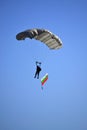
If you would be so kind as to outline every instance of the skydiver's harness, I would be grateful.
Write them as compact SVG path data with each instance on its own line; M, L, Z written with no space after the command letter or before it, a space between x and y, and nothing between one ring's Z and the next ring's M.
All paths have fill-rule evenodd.
M41 71L41 67L39 66L40 65L42 64L40 62L36 62L36 63L37 67L37 71L40 72ZM38 66L37 64L39 64Z
M37 71L41 71L41 69L37 64Z

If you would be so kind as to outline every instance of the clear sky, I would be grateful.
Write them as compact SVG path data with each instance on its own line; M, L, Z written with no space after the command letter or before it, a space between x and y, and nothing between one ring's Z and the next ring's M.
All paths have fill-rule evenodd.
M4 0L0 2L0 130L87 130L87 1L85 0L31 0ZM44 28L49 30L60 37L63 43L63 47L58 50L49 50L49 48L40 42L35 40L26 39L25 41L16 41L16 34L27 29L31 29L33 28ZM35 68L36 70L35 62L37 61L42 62L42 70L40 74L40 79L35 79L34 78ZM43 92L41 89L41 84L40 80L48 72L49 78L44 87Z

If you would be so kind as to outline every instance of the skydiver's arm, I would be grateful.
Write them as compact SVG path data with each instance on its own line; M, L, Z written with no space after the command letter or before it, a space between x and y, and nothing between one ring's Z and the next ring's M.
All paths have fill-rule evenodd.
M36 61L36 67L37 65L41 66L41 62Z
M38 63L36 60L36 67Z

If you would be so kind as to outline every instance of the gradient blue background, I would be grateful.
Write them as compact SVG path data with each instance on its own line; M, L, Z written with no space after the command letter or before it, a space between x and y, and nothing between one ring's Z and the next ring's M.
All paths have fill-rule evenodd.
M31 0L4 0L0 2L0 130L87 130L87 1L85 0ZM63 47L59 50L49 50L49 48L40 42L35 40L26 39L25 41L17 41L15 37L17 33L32 28L44 28L49 30L60 37L63 43ZM44 91L41 90L41 85L40 80L34 79L34 75L36 67L35 65L35 61L42 61L42 71L40 75L40 79L45 73L49 73L49 79L44 86Z

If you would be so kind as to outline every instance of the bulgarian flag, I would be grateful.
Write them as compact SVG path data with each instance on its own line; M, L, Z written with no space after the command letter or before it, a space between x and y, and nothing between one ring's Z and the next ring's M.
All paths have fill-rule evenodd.
M48 74L47 74L42 78L41 79L41 83L43 87L44 83L48 80Z

